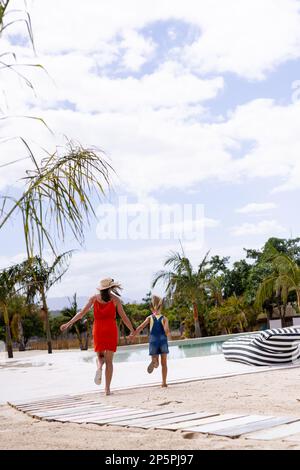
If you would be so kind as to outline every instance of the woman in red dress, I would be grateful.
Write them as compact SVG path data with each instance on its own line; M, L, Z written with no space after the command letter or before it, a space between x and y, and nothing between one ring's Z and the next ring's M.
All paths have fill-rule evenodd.
M117 349L118 337L118 332L116 320L116 311L132 334L134 329L130 321L124 311L120 299L118 290L122 287L112 279L108 278L101 281L98 289L100 294L91 297L83 309L78 313L67 323L61 325L61 331L64 331L89 312L92 307L94 311L93 335L94 349L97 354L97 369L94 381L97 385L101 384L102 370L103 365L105 364L105 387L106 395L110 395L110 388L113 372L113 356Z

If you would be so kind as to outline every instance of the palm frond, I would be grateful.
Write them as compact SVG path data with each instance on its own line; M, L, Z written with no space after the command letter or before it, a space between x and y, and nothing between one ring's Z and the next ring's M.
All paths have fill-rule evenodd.
M37 240L41 251L44 246L46 240L55 254L54 241L57 235L63 241L69 229L77 241L83 243L85 225L90 223L90 217L96 215L91 199L96 195L99 201L105 193L104 185L110 186L110 171L113 171L111 166L104 158L103 153L92 149L86 149L79 145L75 145L69 142L66 155L60 157L56 154L50 155L42 161L40 167L35 163L35 168L29 171L23 179L26 188L22 196L12 206L6 214L0 213L0 230L18 209L23 214L24 224L24 235L27 248L32 257L35 240ZM52 231L54 226L57 232Z

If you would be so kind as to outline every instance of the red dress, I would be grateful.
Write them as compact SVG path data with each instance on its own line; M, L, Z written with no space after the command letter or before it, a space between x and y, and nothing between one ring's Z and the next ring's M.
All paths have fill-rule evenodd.
M94 306L94 318L93 331L94 351L99 352L108 350L114 352L115 352L117 348L118 338L118 332L116 320L116 308L114 303L112 300L106 303L101 303L95 299Z

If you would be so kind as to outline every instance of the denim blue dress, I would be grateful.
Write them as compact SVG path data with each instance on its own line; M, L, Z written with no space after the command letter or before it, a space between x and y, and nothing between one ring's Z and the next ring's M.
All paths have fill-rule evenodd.
M168 340L163 326L163 321L164 317L163 315L157 316L153 314L150 319L150 325L149 348L149 355L169 354L168 344Z

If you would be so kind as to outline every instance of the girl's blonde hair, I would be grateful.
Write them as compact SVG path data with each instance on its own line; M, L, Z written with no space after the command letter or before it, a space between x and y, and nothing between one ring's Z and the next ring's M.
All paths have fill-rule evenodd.
M153 294L151 301L151 307L153 311L160 312L162 310L163 304L163 299L161 297L154 295Z

